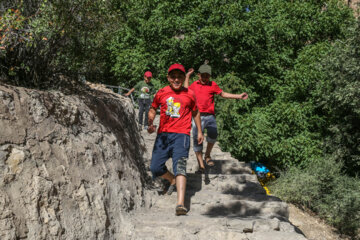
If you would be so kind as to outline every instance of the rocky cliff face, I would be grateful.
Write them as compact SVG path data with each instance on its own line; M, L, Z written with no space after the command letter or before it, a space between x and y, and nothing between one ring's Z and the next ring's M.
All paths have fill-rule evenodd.
M127 228L126 216L128 212L147 204L144 188L147 179L143 161L144 146L136 126L134 110L127 99L97 90L83 90L74 95L53 91L43 92L4 85L0 85L0 239L118 239Z

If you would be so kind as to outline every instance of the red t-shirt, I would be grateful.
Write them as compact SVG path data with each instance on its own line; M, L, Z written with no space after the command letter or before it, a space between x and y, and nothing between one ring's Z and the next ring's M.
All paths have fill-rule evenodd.
M193 91L185 88L178 92L173 91L170 86L166 86L158 91L155 96L152 105L152 107L156 109L161 105L160 116L160 125L158 129L158 133L166 132L171 133L182 133L190 135L191 126L192 112L197 109L196 103L195 96Z
M210 81L206 84L201 84L200 80L197 80L190 85L189 89L193 90L195 94L197 102L197 106L200 112L206 113L215 114L214 94L219 94L223 91L222 90L214 81Z

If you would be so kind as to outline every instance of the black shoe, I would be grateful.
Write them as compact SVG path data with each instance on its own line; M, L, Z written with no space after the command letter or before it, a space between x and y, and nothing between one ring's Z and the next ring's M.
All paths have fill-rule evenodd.
M176 190L176 185L174 184L175 185L170 185L166 193L167 195L171 195L174 190Z
M194 172L197 174L204 174L205 172L205 168L202 168L198 167L200 168L196 171Z

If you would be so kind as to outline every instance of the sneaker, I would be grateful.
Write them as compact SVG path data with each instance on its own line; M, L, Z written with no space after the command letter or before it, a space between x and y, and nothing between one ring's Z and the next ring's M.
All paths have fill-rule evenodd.
M205 174L205 168L203 168L199 167L197 171L194 172L197 174Z

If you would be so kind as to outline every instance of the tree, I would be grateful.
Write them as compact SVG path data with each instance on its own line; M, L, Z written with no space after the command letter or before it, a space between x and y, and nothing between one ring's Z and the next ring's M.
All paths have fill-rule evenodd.
M360 120L360 22L358 22L356 27L352 29L349 38L345 41L337 41L332 52L322 61L322 71L326 73L326 81L318 83L320 91L319 102L322 108L327 115L327 126L329 126L326 138L326 151L329 153L338 161L344 162L344 167L347 173L354 176L360 173L360 128L359 124Z
M60 76L71 76L73 80L77 79L79 74L87 75L87 77L111 76L110 71L110 62L106 48L111 34L110 30L119 24L119 14L111 8L112 1L105 1L99 0L93 1L87 0L67 1L51 0L53 1L19 1L3 6L7 10L2 12L1 22L2 44L0 55L0 60L2 72L2 81L22 86L45 88L58 86L62 84Z

